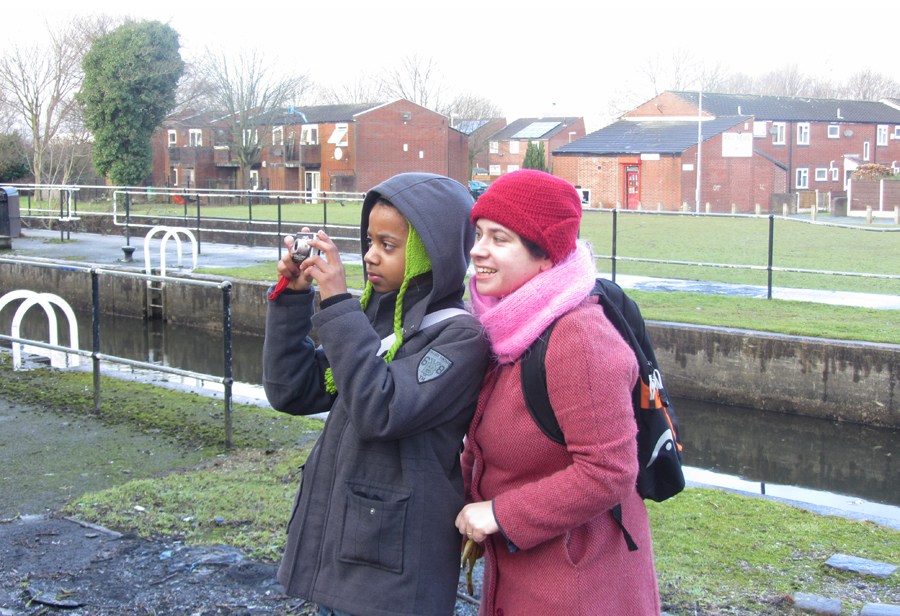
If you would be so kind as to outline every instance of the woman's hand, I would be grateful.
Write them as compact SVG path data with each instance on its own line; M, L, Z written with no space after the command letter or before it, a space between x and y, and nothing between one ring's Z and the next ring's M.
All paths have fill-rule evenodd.
M456 518L455 525L462 535L479 543L483 542L487 536L499 531L499 526L494 516L492 501L483 501L466 505L460 512Z

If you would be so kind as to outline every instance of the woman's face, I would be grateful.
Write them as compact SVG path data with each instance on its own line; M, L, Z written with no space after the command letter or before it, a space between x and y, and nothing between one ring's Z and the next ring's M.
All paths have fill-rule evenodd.
M476 291L481 295L501 298L513 293L537 274L552 267L553 263L548 257L538 258L532 255L515 232L492 220L481 218L476 223L475 244L470 252L475 272Z

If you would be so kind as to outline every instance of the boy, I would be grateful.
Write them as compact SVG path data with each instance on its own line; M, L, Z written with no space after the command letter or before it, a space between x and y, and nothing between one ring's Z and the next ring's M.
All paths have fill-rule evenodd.
M287 282L286 292L270 300L267 313L263 382L268 399L276 410L302 415L330 411L325 427L307 460L288 530L288 540L277 578L289 593L319 604L320 614L448 616L454 612L461 546L453 522L464 501L459 456L462 440L472 416L489 355L478 321L463 310L464 281L474 234L469 217L473 201L467 190L453 179L426 173L405 173L389 179L367 193L362 209L361 238L367 283L359 301L348 294L337 246L320 230L309 242L313 255L298 264L288 255L278 263L278 272ZM320 310L314 314L312 280L318 283ZM314 326L320 344L317 348L308 335Z

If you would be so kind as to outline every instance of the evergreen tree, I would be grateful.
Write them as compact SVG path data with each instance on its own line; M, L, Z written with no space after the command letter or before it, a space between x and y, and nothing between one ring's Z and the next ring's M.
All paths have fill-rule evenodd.
M0 134L0 182L14 182L26 178L30 175L30 168L28 159L25 153L25 147L21 137L18 134L12 133Z
M544 171L548 170L546 169L545 149L543 141L535 143L533 141L528 144L523 164L523 168Z
M151 171L152 160L151 135L175 105L176 86L184 70L184 63L179 53L179 34L169 26L157 21L129 22L95 40L83 61L84 81L76 99L83 107L85 121L94 138L93 160L96 170L117 185L138 185L143 183Z

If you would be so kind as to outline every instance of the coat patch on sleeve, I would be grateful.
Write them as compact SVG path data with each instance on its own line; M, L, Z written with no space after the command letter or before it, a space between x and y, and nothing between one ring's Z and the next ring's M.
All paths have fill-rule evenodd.
M418 384L424 383L440 376L451 367L453 362L433 349L422 358L418 366L417 373Z

